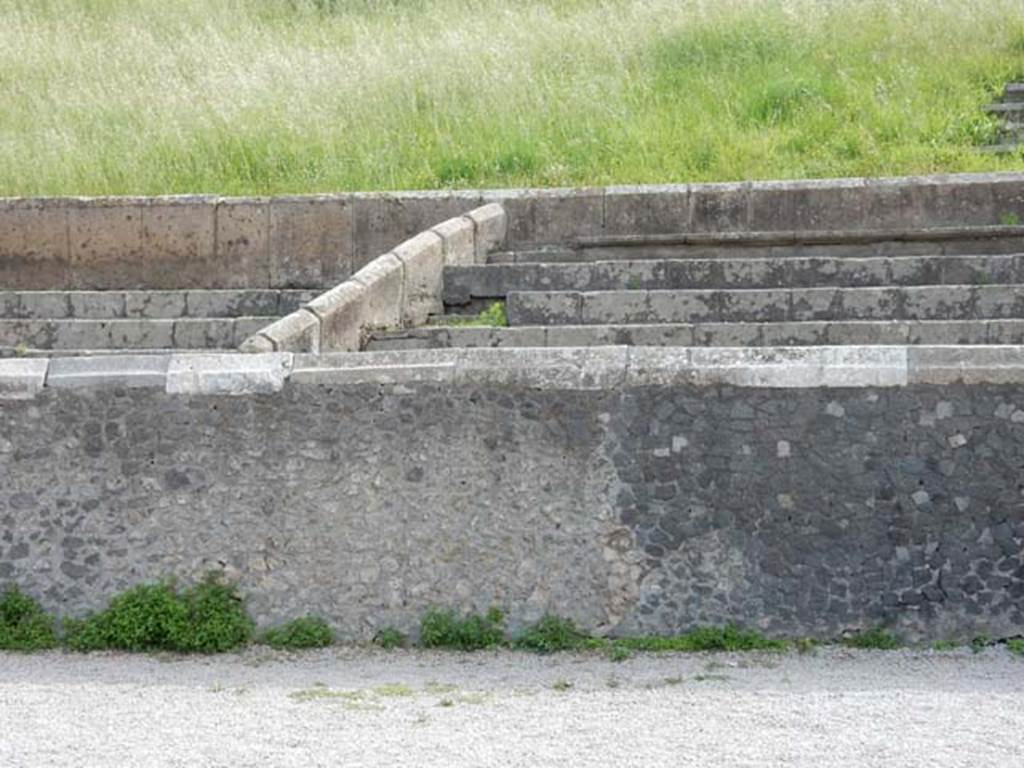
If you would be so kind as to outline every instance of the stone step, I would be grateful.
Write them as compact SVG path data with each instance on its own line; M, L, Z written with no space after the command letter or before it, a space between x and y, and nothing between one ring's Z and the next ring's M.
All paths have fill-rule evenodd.
M1018 121L1024 119L1024 101L1019 101L1013 100L984 105L983 110L988 113L996 116Z
M571 347L617 345L653 346L800 346L825 345L980 344L1024 344L1024 319L1003 320L821 321L747 323L531 326L501 328L479 327L428 327L372 334L366 346L368 351L462 347Z
M660 235L587 237L575 240L568 247L492 254L487 261L492 264L564 263L618 260L654 260L696 258L857 258L887 256L919 256L1009 254L1024 252L1024 226L995 224L987 226L916 230L678 233Z
M1024 149L1024 139L1021 141L1003 142L996 144L984 146L979 149L985 153L1002 155L1007 154L1014 154Z
M1004 102L1024 102L1024 82L1012 82L1005 85L1003 100Z
M836 320L956 320L1024 317L1024 284L988 286L953 285L947 286L706 290L596 291L509 292L505 309L510 325L565 325Z
M226 318L130 319L97 320L93 319L0 319L0 346L17 350L32 349L38 350L105 349L117 350L172 349L235 349L247 337L274 321L276 317Z
M830 286L836 287L953 284L992 284L1024 282L1024 255L867 257L863 258L804 258L694 259L551 263L495 264L447 267L444 273L444 302L449 305L462 305L476 299L504 298L511 291L526 291L769 288Z
M41 291L0 292L0 318L19 319L150 319L264 317L281 317L294 311L320 293L316 290L268 289L228 290L136 291Z

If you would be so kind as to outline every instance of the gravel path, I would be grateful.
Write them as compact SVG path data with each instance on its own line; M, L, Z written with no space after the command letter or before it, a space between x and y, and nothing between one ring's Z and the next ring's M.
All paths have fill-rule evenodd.
M813 654L642 655L617 664L595 655L457 654L340 649L291 655L260 649L218 658L43 654L28 656L0 653L0 767L153 766L559 766L814 766L987 767L1024 765L1024 661L996 647L982 652L855 652L832 648Z

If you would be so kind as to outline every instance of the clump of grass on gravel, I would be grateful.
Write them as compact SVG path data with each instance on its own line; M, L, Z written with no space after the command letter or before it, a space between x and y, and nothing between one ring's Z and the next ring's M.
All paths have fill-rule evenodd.
M403 647L407 644L407 637L401 632L393 627L386 627L377 632L373 639L373 643L384 649L388 650Z
M207 653L223 652L243 646L252 639L253 623L245 611L242 600L233 586L222 583L216 575L210 575L203 581L179 593L169 582L139 585L113 598L106 609L81 620L65 621L65 644L73 651L104 650L200 652Z
M286 623L281 626L269 629L262 635L262 642L276 649L285 649L292 650L312 648L320 648L330 646L334 640L333 632L327 622L320 617L306 616Z
M485 615L473 614L461 617L453 611L434 608L427 612L422 621L420 632L420 644L426 648L440 648L466 651L487 649L503 645L505 641L504 616L498 608L492 608Z
M1024 639L1020 638L1007 640L1006 646L1008 651L1013 654L1019 656L1024 657Z
M445 325L460 327L508 327L508 321L504 301L497 301L475 315L449 315L444 318Z
M516 0L434 0L427 2L337 0L0 0L0 195L331 192L340 190L572 185L867 175L1021 169L1021 157L983 154L976 147L995 136L995 122L979 110L1009 80L1024 73L1024 12L1019 0L931 0L924 2L785 0Z
M514 641L514 648L544 653L578 650L586 646L592 639L588 634L578 629L572 620L548 614L544 616L535 624L524 630Z
M57 644L52 617L45 613L39 604L32 598L19 591L15 586L6 591L0 599L0 650L33 651L51 648Z
M843 637L841 643L848 647L860 649L891 650L899 648L903 645L898 637L883 628L875 628Z

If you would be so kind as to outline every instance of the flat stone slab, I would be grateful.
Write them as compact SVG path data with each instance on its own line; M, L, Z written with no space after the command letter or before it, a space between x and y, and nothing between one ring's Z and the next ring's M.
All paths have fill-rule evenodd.
M170 359L170 355L112 355L99 357L78 357L56 358L51 361L46 381L46 387L57 389L70 389L86 387L107 387L140 388L148 387L165 388Z
M37 395L44 385L48 368L50 363L45 359L0 359L0 400L14 400L31 399Z
M988 285L1024 282L1024 257L1016 253L977 256L825 257L783 257L609 261L581 263L540 263L498 264L446 267L444 273L444 298L446 304L457 305L473 299L502 298L513 291L581 291L782 288L807 287L871 287L951 284Z
M707 290L667 290L510 292L507 298L507 315L511 325L584 325L725 322L759 323L764 322L826 320L948 320L1024 318L1024 285L1007 284L990 286L954 285L895 287Z
M166 390L168 394L201 395L240 395L279 392L282 388L292 368L292 354L275 352L258 354L190 355L173 355L170 360L167 373Z

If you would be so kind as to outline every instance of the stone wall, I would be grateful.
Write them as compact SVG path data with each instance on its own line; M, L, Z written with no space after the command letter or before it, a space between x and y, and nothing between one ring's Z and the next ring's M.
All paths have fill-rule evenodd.
M59 289L326 288L341 282L372 260L412 236L440 222L492 201L504 204L509 214L508 246L518 248L599 236L659 233L919 228L988 225L1024 220L1024 174L989 174L901 178L533 190L480 190L233 199L216 197L0 199L0 287L10 290Z
M371 353L310 358L282 354L80 361L0 361L0 587L15 582L58 613L81 614L135 583L173 574L187 581L214 567L236 578L261 624L313 612L326 616L346 638L367 638L385 624L411 630L431 603L483 610L493 604L508 609L513 627L553 610L600 632L671 632L732 621L776 635L829 637L882 624L918 640L1024 634L1024 402L1022 349L893 348L700 350L621 348L582 350L441 350L401 356Z

